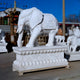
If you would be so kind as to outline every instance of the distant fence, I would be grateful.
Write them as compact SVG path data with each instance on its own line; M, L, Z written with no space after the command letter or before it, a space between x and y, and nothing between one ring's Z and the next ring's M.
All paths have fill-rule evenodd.
M2 29L2 31L10 33L10 25L0 25L0 29Z

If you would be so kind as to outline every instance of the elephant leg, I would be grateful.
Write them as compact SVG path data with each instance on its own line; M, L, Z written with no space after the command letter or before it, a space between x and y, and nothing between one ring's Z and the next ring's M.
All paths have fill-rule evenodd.
M70 45L66 45L68 46L68 52L70 52Z
M70 46L69 51L70 52L72 52L72 46Z
M41 24L37 26L32 30L30 39L27 45L25 46L28 47L33 47L34 45L34 43L39 34L40 34L41 30Z
M51 30L49 34L48 44L47 42L46 46L53 46L54 40L54 39L56 32L55 30Z
M76 50L76 46L77 48L76 44L74 47L73 45L73 52L77 51Z
M22 39L23 35L23 31L19 34L17 42L18 47L22 47L22 43L23 43Z

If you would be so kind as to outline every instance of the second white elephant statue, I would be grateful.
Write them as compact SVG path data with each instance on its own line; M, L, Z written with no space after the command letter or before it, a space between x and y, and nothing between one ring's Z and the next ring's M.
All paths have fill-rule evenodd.
M18 27L17 32L19 33L18 42L17 40L18 47L22 47L22 41L23 31L23 27L24 25L30 29L31 35L30 39L27 45L25 46L28 47L34 47L34 43L36 39L42 30L50 30L49 35L48 44L47 42L46 46L53 46L54 44L53 45L54 39L54 37L58 30L58 22L56 18L51 14L45 14L43 13L38 9L34 7L33 8L24 10L20 13L18 23Z
M80 31L78 27L77 27L73 29L73 35L68 37L67 42L68 48L68 52L76 52L77 47L80 46Z

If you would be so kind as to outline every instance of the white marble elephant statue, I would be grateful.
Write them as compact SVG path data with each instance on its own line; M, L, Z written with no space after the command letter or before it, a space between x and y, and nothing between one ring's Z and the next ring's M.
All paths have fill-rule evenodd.
M31 34L30 40L29 41L27 45L25 46L28 47L34 47L34 43L36 39L42 30L46 30L46 29L50 30L49 35L48 44L47 42L46 46L53 46L54 44L53 45L54 39L54 37L58 30L58 22L56 18L51 14L45 14L41 12L41 11L34 7L29 9L24 10L20 13L18 23L18 27L17 32L19 33L18 42L17 40L18 47L21 47L22 45L23 28L24 24L26 27L29 27Z

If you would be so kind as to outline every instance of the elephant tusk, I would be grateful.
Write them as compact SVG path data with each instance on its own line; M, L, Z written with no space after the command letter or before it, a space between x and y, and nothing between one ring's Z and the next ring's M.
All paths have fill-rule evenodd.
M18 29L16 33L22 34L21 33L24 31L22 29L19 33Z

